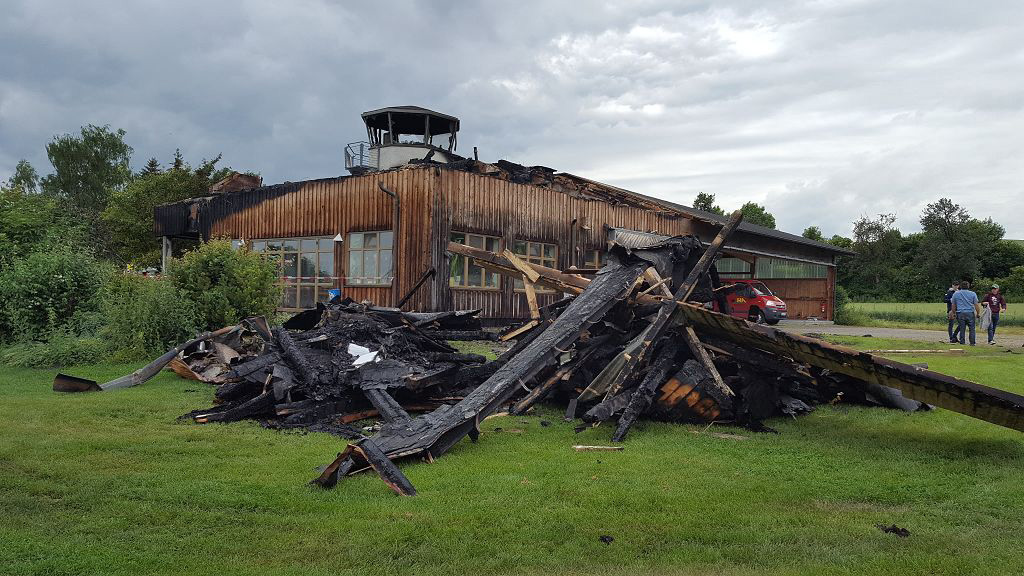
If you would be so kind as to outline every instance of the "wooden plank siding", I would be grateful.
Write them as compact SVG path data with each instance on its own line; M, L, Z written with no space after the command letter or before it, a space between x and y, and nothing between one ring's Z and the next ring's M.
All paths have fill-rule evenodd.
M442 255L451 231L482 234L501 238L503 248L512 249L515 240L543 242L558 245L557 268L583 265L584 251L589 249L606 250L607 226L628 228L674 235L690 233L690 220L681 216L657 213L624 205L615 205L594 199L585 199L549 188L515 183L483 175L441 168L435 175L439 197L434 246L434 252ZM449 287L449 268L446 262L440 265L434 288L441 296L441 308L483 309L482 316L490 318L525 318L530 315L524 292L514 290L512 278L501 277L498 290ZM562 297L559 293L539 292L538 305L543 306Z
M387 306L403 296L416 282L430 263L431 216L433 211L432 182L426 169L385 172L358 177L310 181L296 184L284 194L276 193L276 187L261 188L212 199L206 210L210 225L203 237L225 237L251 239L342 235L347 243L349 232L391 230L393 225L393 200L376 186L380 182L398 195L401 204L400 227L394 241L395 287L344 285L348 260L345 244L336 245L335 260L336 287L342 288L345 295L357 300L367 300ZM432 308L429 289L422 289L405 305L409 309L427 310Z
M409 310L482 309L485 318L526 318L529 312L524 293L514 290L512 279L503 277L497 290L449 288L450 263L445 249L452 231L501 237L502 247L511 249L517 239L558 245L557 267L583 266L585 250L605 250L609 226L669 235L696 234L706 241L714 237L718 228L673 210L658 210L637 206L626 198L610 201L571 190L516 183L491 176L435 165L410 165L400 169L355 176L283 184L223 194L157 207L155 229L157 236L258 239L343 235L345 242L335 247L336 286L348 297L390 306L404 296L431 266L438 272L402 307ZM346 246L349 232L392 230L393 200L378 188L378 181L397 194L401 202L400 226L394 244L395 276L394 287L349 286L344 283L348 261ZM820 316L821 299L826 299L827 317L831 319L834 269L830 266L827 280L766 280L789 304L791 317ZM795 258L822 259L822 251L783 240L736 233L736 241L748 247ZM560 293L540 292L537 299L541 307L561 297Z

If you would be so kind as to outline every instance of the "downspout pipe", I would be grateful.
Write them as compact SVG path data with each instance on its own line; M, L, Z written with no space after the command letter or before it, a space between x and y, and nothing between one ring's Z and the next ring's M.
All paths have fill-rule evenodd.
M387 188L382 182L378 182L378 188L393 199L393 224L392 269L391 305L394 305L399 300L398 281L398 266L399 258L398 254L401 205L400 199L397 194Z

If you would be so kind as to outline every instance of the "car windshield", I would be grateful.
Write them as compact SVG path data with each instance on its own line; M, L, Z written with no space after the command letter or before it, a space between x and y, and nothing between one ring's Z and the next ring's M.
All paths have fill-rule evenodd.
M774 296L774 294L762 283L758 282L750 285L757 295L761 295Z

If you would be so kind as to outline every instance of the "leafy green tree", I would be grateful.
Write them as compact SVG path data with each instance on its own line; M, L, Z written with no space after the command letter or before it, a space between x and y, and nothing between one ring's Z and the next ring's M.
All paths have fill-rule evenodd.
M946 286L953 279L974 279L980 276L982 269L982 259L991 252L997 249L1005 230L990 219L980 220L971 217L967 210L944 197L936 202L927 205L920 218L922 229L920 242L915 254L915 264L924 275L931 289L938 290Z
M766 210L764 206L751 202L746 202L740 209L743 214L743 221L749 223L754 224L773 229L777 226L774 216Z
M827 243L831 244L838 247L848 249L852 249L853 245L853 241L851 238L845 237L837 234L827 239Z
M125 132L121 130L113 131L107 126L89 125L81 128L80 137L67 134L55 137L46 147L48 157L54 169L54 173L42 178L42 188L47 194L64 199L79 217L93 225L98 221L100 213L106 208L112 193L127 183L132 175L129 164L133 149L124 141Z
M126 262L142 267L155 265L160 262L160 245L153 233L154 210L157 205L205 195L212 184L221 178L225 169L215 170L215 165L220 159L219 155L211 160L204 160L200 167L194 170L182 160L181 168L155 173L144 173L123 188L115 191L102 217L110 236L111 248Z
M816 226L809 226L802 231L802 236L809 239L820 242L825 242L825 239L820 229Z
M863 216L854 223L854 235L852 249L856 254L851 259L847 268L850 275L846 280L852 296L882 297L892 292L899 267L903 264L902 235L895 226L896 218L895 214L881 214L874 219Z
M17 163L14 173L7 181L6 186L8 189L28 194L37 193L39 184L39 177L37 172L33 166L26 160L22 159Z
M20 187L0 189L0 269L31 251L39 244L54 230L61 219L53 198L44 195L27 193Z
M692 206L696 209L720 215L725 215L724 210L719 206L715 204L715 194L700 192L697 195Z
M1024 243L1011 240L1002 239L989 250L980 255L981 276L987 278L999 278L1007 276L1014 267L1024 266Z

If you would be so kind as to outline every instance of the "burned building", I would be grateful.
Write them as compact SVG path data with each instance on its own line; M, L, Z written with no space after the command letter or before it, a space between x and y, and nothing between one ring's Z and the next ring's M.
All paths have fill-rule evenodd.
M280 262L284 310L299 310L326 299L328 289L340 289L344 296L409 310L431 311L480 308L484 318L522 318L528 315L527 295L520 281L489 272L463 256L448 254L449 241L492 252L511 251L527 262L564 270L592 271L602 264L610 239L622 244L647 237L693 234L708 243L726 221L723 217L541 166L528 167L504 161L489 163L456 155L458 118L412 106L379 109L362 114L368 141L349 144L345 151L347 176L212 192L207 196L159 206L155 212L155 234L163 239L165 257L177 241L225 237ZM719 269L724 277L759 278L787 302L790 318L832 318L836 259L845 250L799 236L743 223L726 245ZM540 288L536 296L541 306L559 299L560 293Z

